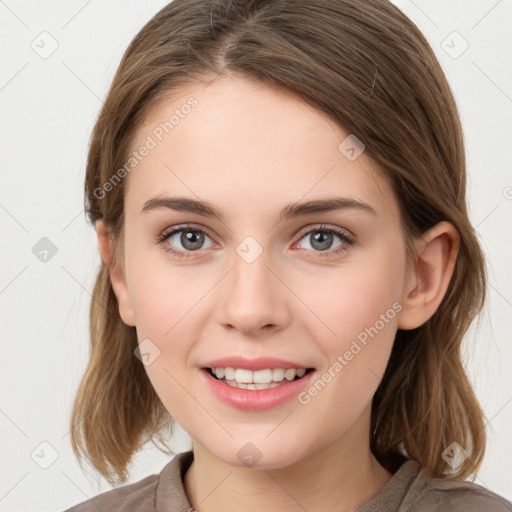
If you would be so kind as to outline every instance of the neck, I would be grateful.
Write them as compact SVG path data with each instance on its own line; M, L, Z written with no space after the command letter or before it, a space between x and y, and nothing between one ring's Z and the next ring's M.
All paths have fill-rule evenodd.
M193 443L194 460L184 477L185 492L192 507L199 512L211 512L221 510L228 512L243 510L247 512L266 510L273 511L288 511L307 510L313 512L332 510L339 512L352 512L378 494L393 476L379 464L369 449L367 430L353 428L349 432L286 467L269 469L237 467L227 464L197 443Z

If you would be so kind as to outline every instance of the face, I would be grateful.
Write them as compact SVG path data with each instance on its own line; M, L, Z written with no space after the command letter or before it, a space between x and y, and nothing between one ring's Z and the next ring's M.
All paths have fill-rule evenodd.
M138 131L132 148L151 147L126 178L124 277L117 289L123 321L136 327L142 353L147 353L145 370L168 412L193 439L220 460L241 466L240 449L253 451L262 467L286 466L348 437L350 432L368 428L371 400L384 373L399 321L400 301L405 289L405 249L398 204L387 179L371 166L371 160L359 149L341 128L294 96L237 77L189 86L154 109ZM204 368L214 360L234 356L246 359L277 358L297 368L314 369L298 380L267 390L238 390L212 378ZM172 198L208 203L221 217L197 209L184 212ZM337 208L296 208L299 204L342 198ZM286 365L262 361L258 369L275 369ZM176 111L173 128L161 129Z

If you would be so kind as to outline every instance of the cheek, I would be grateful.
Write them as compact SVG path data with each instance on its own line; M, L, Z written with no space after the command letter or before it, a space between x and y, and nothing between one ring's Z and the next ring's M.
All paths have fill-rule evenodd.
M320 374L320 380L328 381L326 394L331 394L331 399L323 402L345 404L355 415L370 401L384 373L391 351L396 332L396 317L401 308L399 273L403 272L401 256L390 246L388 250L368 252L355 263L335 270L331 269L324 279L316 279L309 282L309 294L307 303L321 320L315 322L313 336L327 358L325 365ZM313 295L310 290L317 290ZM300 292L306 294L305 288Z
M156 355L150 364L144 367L155 391L168 411L172 411L173 418L181 424L182 420L186 424L187 416L186 412L190 407L191 396L187 388L189 354L194 345L194 340L200 339L201 321L198 316L201 310L199 300L207 291L209 287L201 286L200 280L191 278L181 269L159 268L149 265L141 265L133 275L133 302L139 343L146 343L150 340L149 346Z
M300 295L307 298L306 303L312 312L321 320L318 334L322 333L319 339L331 339L329 346L343 348L345 344L376 323L378 328L388 333L395 324L396 309L400 307L397 302L400 297L401 285L400 273L403 271L400 254L367 251L366 255L337 269L330 269L322 275L316 275L307 280L301 279ZM385 328L380 320L384 314Z
M386 287L375 287L375 281L363 279L364 276L351 275L351 279L340 279L339 285L349 282L348 286L340 288L335 296L325 297L322 319L329 328L328 332L322 323L314 331L315 342L326 357L325 362L319 370L317 379L301 398L301 403L306 405L311 417L328 417L330 425L324 435L328 437L349 428L360 416L365 408L370 406L372 398L381 381L386 368L393 345L396 329L395 317L401 304L393 301L392 295ZM311 435L315 436L313 425ZM333 283L335 289L337 283Z
M153 336L160 340L175 336L174 332L182 328L182 324L190 323L189 316L195 314L198 301L207 294L210 287L208 272L201 276L194 270L192 266L186 267L173 266L165 262L165 257L152 261L133 261L131 276L130 293L131 301L135 314L138 331L148 337Z

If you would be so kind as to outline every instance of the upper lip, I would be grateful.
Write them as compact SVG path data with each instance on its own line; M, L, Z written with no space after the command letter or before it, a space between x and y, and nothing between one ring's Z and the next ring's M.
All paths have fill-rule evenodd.
M214 360L204 363L204 368L215 368L220 367L225 368L229 367L253 370L274 369L274 368L293 369L310 368L310 366L294 362L272 357L262 357L253 359L249 359L242 356L231 356Z

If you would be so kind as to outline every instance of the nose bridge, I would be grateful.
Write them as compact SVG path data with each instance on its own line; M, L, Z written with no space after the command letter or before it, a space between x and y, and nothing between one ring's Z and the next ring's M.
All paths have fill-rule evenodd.
M248 331L269 325L282 327L287 321L289 317L286 304L285 289L280 281L271 270L273 266L269 251L264 250L255 240L249 237L237 247L232 259L232 269L231 274L224 287L219 307L220 321L225 325L229 324L244 331Z
M252 248L245 254L240 254L243 249L237 248L237 254L233 259L233 273L232 280L233 292L237 293L242 300L246 296L250 297L253 293L262 298L272 285L270 282L272 274L269 269L271 262L267 252L261 254L255 257L251 255Z

